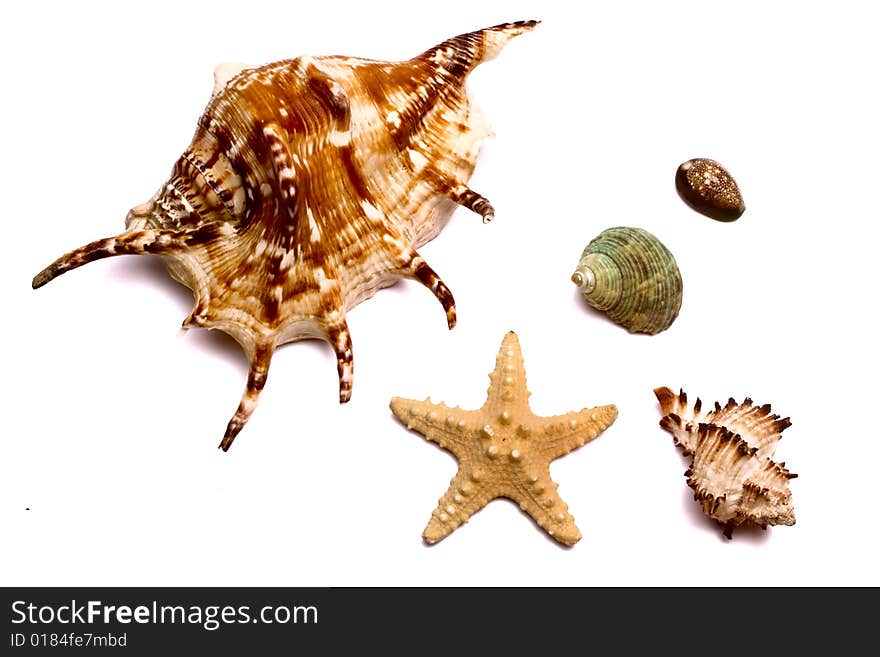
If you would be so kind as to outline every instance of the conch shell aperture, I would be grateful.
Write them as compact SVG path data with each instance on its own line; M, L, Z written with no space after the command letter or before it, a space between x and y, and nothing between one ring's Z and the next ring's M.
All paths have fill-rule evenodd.
M92 242L59 258L32 280L35 289L67 271L104 257L131 254L159 254L172 276L194 291L194 309L183 325L222 330L238 340L250 363L246 389L219 446L226 451L254 411L276 346L310 337L326 340L336 353L340 402L350 399L353 376L352 341L346 324L346 311L402 277L419 280L439 299L451 329L457 321L452 293L416 250L440 232L458 203L490 221L495 213L488 200L466 186L488 128L471 109L464 81L477 65L494 57L511 39L534 28L537 20L504 24L454 37L407 61L392 63L345 57L301 57L254 68L220 67L215 73L215 91L198 123L192 144L175 163L171 177L150 201L131 210L122 234Z

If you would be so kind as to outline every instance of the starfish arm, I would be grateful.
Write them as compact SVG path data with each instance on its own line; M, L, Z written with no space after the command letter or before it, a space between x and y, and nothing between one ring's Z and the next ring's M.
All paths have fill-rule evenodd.
M477 429L478 412L464 410L457 407L450 407L443 404L435 404L429 400L419 401L393 397L390 406L393 414L410 429L422 434L425 438L448 450L460 459L466 454L472 441L468 436Z
M599 435L617 419L617 409L614 404L590 408L555 416L536 418L536 428L541 436L541 445L543 453L552 461L582 446Z
M486 475L478 468L470 468L462 466L450 483L449 489L440 499L436 508L422 534L423 539L430 544L434 544L442 540L467 521L475 513L482 509L493 497L487 493L487 489L480 483Z
M581 534L574 522L574 517L569 513L567 504L562 500L557 491L558 486L550 477L548 468L544 467L541 472L534 472L516 485L507 495L545 531L558 542L570 546L580 540Z
M525 366L518 338L514 332L510 331L505 336L496 358L496 364L494 370L489 375L490 383L487 393L487 399L483 408L494 414L504 408L520 404L526 404L531 393L527 390Z

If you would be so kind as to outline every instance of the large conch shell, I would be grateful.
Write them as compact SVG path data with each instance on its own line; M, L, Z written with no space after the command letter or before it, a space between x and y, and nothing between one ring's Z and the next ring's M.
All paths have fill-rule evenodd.
M725 536L731 539L734 528L745 523L752 523L765 529L769 525L793 525L795 521L789 480L798 476L786 470L784 463L777 463L771 460L782 431L791 425L790 419L771 414L771 405L755 406L749 397L740 405L731 398L724 407L716 402L713 410L704 413L699 397L690 409L683 389L678 395L665 386L654 390L664 415L659 425L672 434L674 441L687 456L693 456L692 464L685 474L688 485L694 490L694 497L705 513L723 526Z
M583 252L571 280L578 286L584 299L593 307L606 313L609 318L632 332L655 334L667 329L678 315L682 300L682 281L680 272L672 254L656 237L644 229L631 227L616 227L607 229L591 240Z
M215 73L215 89L189 146L153 199L129 212L124 233L90 243L61 257L33 278L36 289L63 273L100 258L128 254L159 254L173 277L194 291L194 309L183 325L222 330L237 339L251 364L245 391L219 447L226 450L252 414L264 385L275 347L308 337L326 340L336 353L340 402L350 399L353 375L352 342L346 322L346 311L402 277L418 280L440 300L450 329L456 322L455 304L448 288L415 249L437 236L459 204L491 221L494 211L488 200L466 186L488 127L471 108L464 83L473 68L495 56L511 39L534 28L536 20L504 24L451 38L408 61L393 63L346 57L301 57L254 68L222 66Z

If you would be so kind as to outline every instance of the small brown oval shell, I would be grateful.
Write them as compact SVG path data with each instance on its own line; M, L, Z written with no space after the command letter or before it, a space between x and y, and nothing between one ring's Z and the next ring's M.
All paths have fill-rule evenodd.
M740 217L746 208L736 182L724 167L714 160L702 158L695 158L682 163L677 170L675 181L676 188L683 201L694 210L719 221L733 221Z

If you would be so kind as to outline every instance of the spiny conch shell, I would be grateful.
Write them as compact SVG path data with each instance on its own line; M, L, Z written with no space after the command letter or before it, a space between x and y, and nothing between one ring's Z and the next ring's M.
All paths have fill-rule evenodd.
M734 221L742 215L745 210L745 205L736 182L726 169L716 161L704 158L695 158L682 163L677 170L675 180L676 188L683 201L694 210L716 220L726 222Z
M753 523L765 529L769 525L795 525L789 480L798 476L786 470L784 463L776 463L772 459L782 431L791 425L790 419L773 414L769 404L758 407L748 397L739 405L731 398L723 408L717 401L712 411L704 412L699 397L692 408L688 408L687 397L683 390L677 395L665 386L654 390L664 415L659 425L672 434L674 441L693 461L685 476L704 512L723 526L725 536L731 539L734 528L745 523Z
M245 392L219 447L226 450L252 414L266 379L272 353L280 344L308 338L326 339L337 355L340 403L350 399L353 371L352 345L345 312L402 277L418 280L438 297L451 329L456 321L454 301L448 288L415 250L439 234L458 203L491 221L495 212L487 199L466 186L488 127L471 108L464 81L475 66L494 57L513 38L532 29L537 20L503 24L452 38L408 61L392 63L345 57L301 57L254 68L226 64L215 71L215 89L189 147L174 165L171 177L150 201L129 211L124 233L90 243L63 256L33 278L36 289L64 272L100 258L126 254L160 254L172 277L194 290L194 309L183 325L226 331L239 342L251 363Z
M632 332L655 334L667 329L678 315L682 300L682 281L680 272L672 254L655 236L643 229L631 227L614 227L603 231L587 245L571 278L579 288L584 299L593 307L606 313L609 318Z

